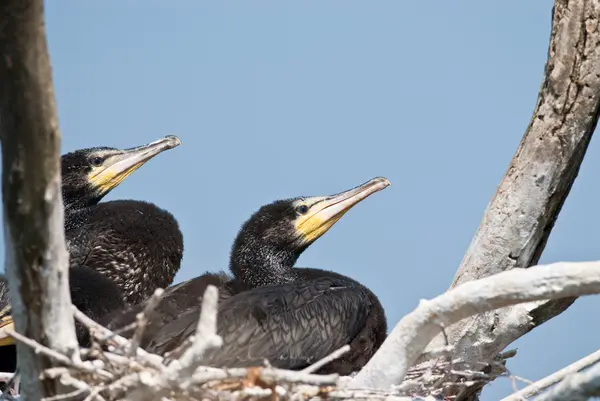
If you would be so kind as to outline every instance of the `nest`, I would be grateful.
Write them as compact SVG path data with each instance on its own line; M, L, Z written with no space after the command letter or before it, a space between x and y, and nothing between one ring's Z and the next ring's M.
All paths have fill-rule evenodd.
M477 369L459 369L460 361L450 359L449 349L443 349L428 358L427 367L416 367L409 371L403 383L388 391L349 388L352 378L335 374L321 375L312 373L350 350L347 345L301 371L295 371L272 368L265 360L265 366L226 369L198 366L205 351L221 346L222 340L216 333L217 289L205 293L196 333L188 342L180 358L166 363L168 358L146 352L138 345L148 321L145 317L158 302L161 293L157 292L144 312L137 316L135 332L131 341L95 322L73 306L75 318L89 329L93 341L91 348L79 348L79 352L69 355L57 352L15 332L10 333L20 343L53 360L55 367L43 371L41 379L59 380L65 392L45 401L71 400L102 401L131 400L191 401L200 400L304 400L308 399L351 400L371 400L384 399L392 401L425 400L451 400L445 394L457 394L456 390L478 383L482 385L507 372L502 360L513 355L506 355L493 365L487 364ZM9 383L0 399L19 399L19 378L5 376Z

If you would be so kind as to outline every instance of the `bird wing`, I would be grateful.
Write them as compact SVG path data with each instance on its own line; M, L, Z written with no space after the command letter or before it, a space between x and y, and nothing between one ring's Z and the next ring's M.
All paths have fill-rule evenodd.
M265 358L275 367L296 369L309 365L350 342L359 333L365 322L370 309L370 303L364 290L347 281L325 278L297 284L290 284L261 287L235 295L220 304L218 314L218 333L223 339L224 345L219 349L207 353L204 364L215 366L244 366L261 365ZM149 350L161 354L172 349L194 333L199 315L199 310L190 310L162 329L152 340ZM176 358L184 350L179 350L169 358Z

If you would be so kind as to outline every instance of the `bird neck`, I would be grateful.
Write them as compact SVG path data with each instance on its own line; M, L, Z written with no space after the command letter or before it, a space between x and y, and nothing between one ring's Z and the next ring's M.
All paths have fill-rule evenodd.
M299 256L291 250L279 249L273 246L261 244L257 241L249 241L236 244L232 252L230 262L230 269L237 280L241 281L247 288L254 288L269 285L284 284L297 281L299 277L293 267Z
M67 231L71 230L76 229L84 225L88 220L92 210L94 206L84 207L75 207L72 205L69 206L65 205L64 224L64 230Z

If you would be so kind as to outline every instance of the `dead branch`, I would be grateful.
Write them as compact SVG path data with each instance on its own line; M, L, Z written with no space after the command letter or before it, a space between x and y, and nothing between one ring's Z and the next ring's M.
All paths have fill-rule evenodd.
M2 179L5 231L6 269L9 285L9 292L17 332L75 360L79 359L72 315L68 307L70 300L67 269L68 261L63 229L63 205L61 196L60 153L60 140L49 58L47 48L42 0L7 0L0 2L0 79L3 83L0 98L0 139L2 143ZM56 394L60 386L58 381L46 380L40 384L38 378L43 369L51 367L54 362L45 355L36 356L31 348L18 346L18 361L23 373L23 394L28 400Z
M104 339L110 339L119 346L128 350L132 347L131 343L126 339L112 332L108 329L102 326L88 317L74 306L72 308L75 318L81 323L98 336ZM163 358L158 355L148 353L144 350L140 348L136 348L136 356L145 364L160 369L164 367L162 363Z
M515 269L474 281L467 282L429 301L423 299L415 310L400 321L377 352L349 384L353 388L373 388L383 390L402 383L408 370L421 354L430 341L440 332L442 326L447 326L473 315L508 306L527 302L600 293L600 261L594 262L560 263L536 266L526 269Z
M306 373L312 373L318 371L322 367L335 360L339 358L350 350L350 345L345 345L323 358L311 365L303 369L301 372Z
M192 375L199 365L203 355L208 350L220 347L222 343L222 339L217 333L218 289L213 285L208 285L203 296L200 315L195 334L190 346L179 359L171 362L168 367L157 375L146 375L138 374L133 380L132 386L126 395L127 401L160 399L168 394L173 387L187 388L191 382Z
M536 401L562 401L566 400L573 401L586 401L591 397L600 395L600 364L597 364L585 372L581 373L575 373L567 376L557 385L544 394L536 398Z
M523 399L531 398L532 396L536 395L559 382L568 376L600 362L600 350L599 350L591 354L556 372L544 378L501 400L502 401L520 401Z
M526 268L538 262L554 224L577 175L597 123L600 106L600 47L596 46L600 39L599 21L600 0L556 0L553 9L552 24L545 75L531 121L506 173L485 213L481 224L454 278L453 286L515 268ZM470 318L449 329L450 343L466 362L490 360L503 349L524 334L567 309L576 299L571 297L531 305L527 308L520 307L503 309ZM440 337L430 346L437 349L444 343Z
M136 329L133 335L129 352L129 356L133 356L138 348L140 344L145 331L149 321L149 317L158 305L164 292L164 290L160 288L157 288L152 296L148 301L143 311L136 316Z

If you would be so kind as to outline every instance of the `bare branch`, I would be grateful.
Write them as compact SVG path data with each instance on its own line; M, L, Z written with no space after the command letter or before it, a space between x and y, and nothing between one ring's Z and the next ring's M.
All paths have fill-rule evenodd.
M544 79L531 121L506 173L486 211L481 224L454 278L453 286L515 268L525 268L537 264L557 217L577 175L597 123L600 107L600 47L596 46L600 39L599 18L600 0L555 0L551 33ZM466 362L490 360L505 347L529 331L562 312L576 300L572 297L513 308L508 308L470 318L448 331L450 342ZM437 349L444 343L439 336L430 346Z
M533 301L600 293L600 261L594 262L558 263L533 267L529 269L515 269L482 279L465 283L429 301L423 300L415 310L400 321L374 356L349 384L355 388L374 388L384 390L401 383L409 369L432 339L440 332L440 325L448 326L472 315L508 306Z
M218 288L213 285L208 285L202 299L200 318L198 322L196 331L191 345L178 360L171 362L168 368L165 372L165 376L170 380L180 382L184 381L186 377L190 377L199 365L206 351L221 347L222 343L222 339L217 333Z
M560 383L546 393L536 398L536 401L561 401L565 400L574 401L586 401L593 396L600 396L600 364L597 364L585 372L572 374L568 376Z
M68 259L63 230L63 207L61 195L60 154L60 138L46 38L42 0L4 0L0 4L0 79L3 83L0 98L0 138L2 142L2 179L5 231L5 263L16 331L72 358L79 358L72 316L68 307L70 300L67 269ZM23 373L23 396L28 399L38 399L56 394L60 385L57 381L46 380L41 383L38 378L43 369L52 366L53 361L46 356L35 357L32 348L18 346L18 361Z
M146 328L148 324L149 317L150 315L158 305L164 292L164 290L160 288L157 288L152 296L148 301L143 311L136 316L136 329L131 340L131 344L128 355L131 356L135 355L136 351L139 347L141 341Z
M300 371L306 373L312 373L318 371L322 367L335 360L339 358L350 350L350 345L345 345L338 349L327 356L318 361Z
M84 363L80 360L71 360L70 358L42 345L35 341L23 336L15 331L9 333L14 339L32 348L36 354L42 354L64 365L73 367L89 373L95 373L102 377L109 379L113 377L110 373L104 370L95 368L89 364Z
M112 332L108 329L102 326L88 317L74 306L72 308L75 318L89 329L102 337L113 340L118 345L128 350L130 349L131 345L130 341ZM165 367L162 363L163 358L158 355L148 353L144 350L137 347L136 352L137 357L143 362L149 365L161 369Z
M500 401L520 401L531 397L539 393L561 381L567 376L578 372L588 367L600 362L600 350L599 350L591 354L556 372L538 381L503 399Z

